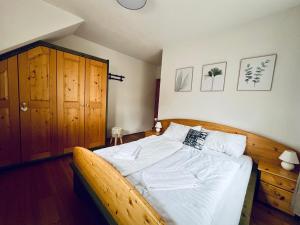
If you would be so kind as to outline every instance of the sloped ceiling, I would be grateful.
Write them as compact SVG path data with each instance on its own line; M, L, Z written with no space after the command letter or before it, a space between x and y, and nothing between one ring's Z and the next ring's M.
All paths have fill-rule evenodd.
M78 28L79 24L83 22L81 18L45 2L40 0L0 0L0 54L21 46L31 43L38 40L56 39L72 33Z
M300 0L148 0L145 8L137 11L128 10L121 7L115 0L44 0L50 3L62 8L83 18L86 22L80 26L75 34L81 37L87 39L132 56L155 64L159 64L161 60L161 51L164 46L171 44L179 44L183 41L202 38L204 36L214 35L219 32L277 12L282 11L300 4Z
M84 18L85 22L76 30L75 34L86 39L148 62L155 64L161 64L161 54L163 47L173 44L179 44L185 41L200 39L204 37L221 34L221 32L269 15L300 5L300 0L176 0L148 0L146 7L137 11L128 10L120 6L116 0L43 0L0 0L0 51L6 51L10 46L31 41L38 38L50 38L72 32ZM45 1L49 3L70 13L51 7ZM57 35L56 31L63 32Z

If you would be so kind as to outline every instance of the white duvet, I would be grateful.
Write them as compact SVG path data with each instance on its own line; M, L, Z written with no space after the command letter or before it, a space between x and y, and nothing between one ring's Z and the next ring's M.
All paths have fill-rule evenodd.
M131 146L136 149L137 144L140 148L137 156L134 161L132 160L127 160L126 158L122 159L115 155L120 155L117 151L123 150L116 146L100 150L95 153L101 156L115 166L123 176L127 176L150 166L168 157L176 152L182 148L183 144L179 142L176 142L162 136L157 137L155 136L150 136L150 137L142 139L138 141L125 144L127 150Z
M211 225L215 219L214 216L218 210L218 206L222 200L241 164L240 160L228 156L222 153L211 151L201 151L185 146L173 145L177 147L172 150L166 148L171 148L171 144L164 145L170 141L162 136L156 137L152 136L139 141L146 143L147 148L143 148L150 153L142 153L148 156L143 157L139 160L140 155L136 160L136 165L132 167L133 161L130 162L131 166L123 162L120 163L112 157L117 148L114 147L96 151L96 153L102 156L112 163L125 174L130 174L126 177L164 218L168 224L187 225ZM184 187L180 182L181 179L188 179L193 186ZM164 180L162 174L169 172L172 174L173 178ZM161 183L157 189L153 184L160 173L159 179ZM188 175L191 173L196 180L192 180L192 177ZM159 155L155 157L152 155L154 152ZM142 166L142 162L148 163ZM150 145L157 150L151 149ZM172 184L172 188L168 187ZM163 144L165 148L161 147Z

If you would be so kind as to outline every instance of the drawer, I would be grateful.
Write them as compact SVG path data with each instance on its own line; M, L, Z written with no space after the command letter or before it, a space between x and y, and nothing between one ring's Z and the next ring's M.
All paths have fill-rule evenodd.
M277 187L266 183L262 181L261 180L259 189L258 198L259 200L272 206L283 211L292 215L293 215L290 204L291 204L292 197L293 193L282 189Z
M279 187L285 190L292 192L294 192L296 186L296 182L294 181L289 180L272 174L261 171L261 177L260 179L266 183L271 184L277 187Z

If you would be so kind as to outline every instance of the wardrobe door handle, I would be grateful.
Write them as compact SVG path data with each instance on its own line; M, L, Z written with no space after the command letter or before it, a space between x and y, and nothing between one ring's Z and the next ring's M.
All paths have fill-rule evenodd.
M24 112L28 111L28 107L26 102L22 102L20 106L20 110L23 112Z

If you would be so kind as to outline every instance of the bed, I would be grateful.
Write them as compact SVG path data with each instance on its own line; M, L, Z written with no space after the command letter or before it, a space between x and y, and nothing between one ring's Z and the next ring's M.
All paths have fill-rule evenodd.
M194 120L176 119L162 121L164 131L173 122L190 126L201 126L207 129L245 135L247 139L246 154L237 159L218 152L204 151L197 151L193 148L168 142L163 136L146 138L139 141L146 143L144 147L151 156L155 155L154 159L149 160L149 156L146 155L145 160L135 163L119 163L112 157L119 147L112 147L92 152L80 147L74 149L74 188L78 190L83 186L91 195L102 212L111 224L160 224L209 224L213 225L230 224L249 224L250 215L255 186L255 179L249 179L256 176L255 171L251 176L252 165L262 159L268 161L277 161L277 156L287 147L269 139L234 128L218 124ZM181 176L187 186L180 188L172 186L174 179L161 186L159 175L167 177L172 177L172 172ZM190 171L202 181L198 183L191 178ZM184 168L188 173L177 173ZM126 145L130 150L130 146L137 143L131 143ZM160 152L167 152L166 155L161 156ZM147 146L157 147L147 149ZM151 149L159 150L153 153ZM249 180L252 187L249 189ZM163 147L169 146L167 150ZM245 206L246 201L250 203ZM227 206L230 201L230 207Z

